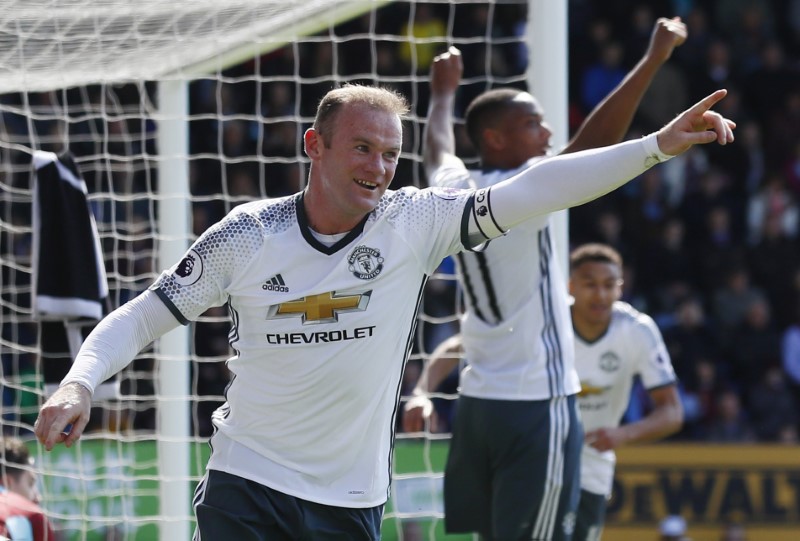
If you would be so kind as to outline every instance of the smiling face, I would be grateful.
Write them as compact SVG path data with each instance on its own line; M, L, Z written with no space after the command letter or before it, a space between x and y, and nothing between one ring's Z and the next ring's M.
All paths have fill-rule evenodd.
M305 135L306 151L311 160L311 168L306 196L306 210L313 228L321 233L332 234L348 231L357 225L364 216L373 210L393 179L400 155L402 142L402 125L399 117L396 113L362 103L344 103L337 112L329 133L322 134L315 128L309 129Z

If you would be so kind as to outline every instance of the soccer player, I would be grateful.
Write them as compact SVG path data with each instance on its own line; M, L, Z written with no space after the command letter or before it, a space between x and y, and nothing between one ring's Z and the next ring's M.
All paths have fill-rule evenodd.
M405 98L391 90L349 84L326 93L319 105L314 123L304 134L305 151L311 162L307 188L296 195L242 204L199 236L184 256L143 294L113 311L90 334L58 390L45 402L35 424L36 435L48 451L60 442L72 446L86 428L94 387L126 366L146 344L181 324L187 324L212 306L227 304L232 325L229 335L233 356L227 361L232 375L225 402L213 415L214 432L206 474L195 491L196 539L379 539L383 508L389 492L394 423L402 373L412 340L419 302L426 280L445 256L476 247L535 216L597 197L697 143L731 143L736 124L709 109L727 93L723 90L711 94L652 135L597 151L553 158L530 168L514 179L490 188L469 190L403 188L389 191L402 148L402 117L408 110Z
M445 528L449 533L478 532L487 539L518 539L553 540L570 539L579 497L579 462L583 436L574 401L580 385L575 367L565 279L553 248L549 214L542 214L492 241L483 252L460 254L457 258L459 278L465 292L466 309L460 325L466 366L460 377L460 395L444 477ZM480 170L468 170L455 153L452 111L463 68L459 51L453 48L435 60L431 73L431 98L423 159L429 183L438 186L485 189L516 176L549 153L551 131L544 120L542 107L530 93L511 88L492 89L473 99L466 112L466 130L480 158ZM592 112L561 154L618 143L627 131L641 99L659 68L686 37L686 28L679 18L657 20L645 55L619 85ZM405 427L419 429L420 400L409 401L404 417Z
M0 540L4 536L14 540L55 541L54 528L47 518L43 509L39 506L40 494L38 490L36 473L31 469L34 462L26 445L19 438L3 436L2 461L0 465Z
M581 380L581 390L578 401L585 434L581 463L581 492L574 541L599 541L603 527L607 501L611 494L615 465L614 449L627 444L655 441L677 432L683 424L683 410L672 365L660 332L653 319L621 301L623 262L618 252L608 245L591 243L577 247L570 255L569 291L573 299L571 310L574 330L576 367ZM629 402L635 376L639 376L652 402L652 409L641 420L621 425L621 421Z

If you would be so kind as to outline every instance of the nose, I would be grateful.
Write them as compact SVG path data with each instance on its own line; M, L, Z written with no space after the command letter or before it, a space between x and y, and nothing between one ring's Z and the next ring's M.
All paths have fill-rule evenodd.
M376 152L370 154L367 164L367 168L369 172L378 176L383 176L386 172L386 168L383 156L381 153Z

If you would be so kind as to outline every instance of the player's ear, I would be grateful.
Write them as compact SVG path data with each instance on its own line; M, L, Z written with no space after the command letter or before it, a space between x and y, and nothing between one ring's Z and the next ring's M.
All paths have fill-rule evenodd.
M495 150L499 149L503 146L505 141L505 137L503 133L499 130L491 128L485 128L483 131L483 138L485 146L490 149Z
M304 145L305 153L312 159L319 158L319 147L322 143L320 134L312 127L306 130L304 134Z

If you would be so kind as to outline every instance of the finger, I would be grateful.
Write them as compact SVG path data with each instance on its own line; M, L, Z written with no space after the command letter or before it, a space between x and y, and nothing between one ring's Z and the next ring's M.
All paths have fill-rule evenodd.
M725 119L725 123L729 133L728 138L728 142L732 142L736 139L735 138L733 131L736 127L736 123L734 121L727 119Z
M727 89L719 89L698 102L687 111L688 113L693 114L702 113L710 109L727 95Z
M51 420L45 419L42 429L44 440L40 439L48 451L52 449L57 444L65 442L77 428L77 435L70 441L69 446L79 437L87 423L88 419L82 420L79 415L68 416L58 415Z
M666 21L665 26L674 34L681 38L680 44L686 38L688 33L686 25L682 23L680 17L675 17Z
M46 422L40 414L37 418L34 424L34 433L37 439L41 444L45 444L46 438L48 431L48 427Z
M67 436L65 430L69 423L56 420L54 420L49 426L46 431L44 444L47 451L52 450L55 445L64 441Z
M733 142L734 138L733 131L735 124L734 122L713 111L709 111L704 114L704 120L709 128L715 132L717 136L717 142L722 145Z
M69 424L62 432L65 437L63 442L67 448L71 447L82 435L88 423L88 419L79 418L70 428Z

